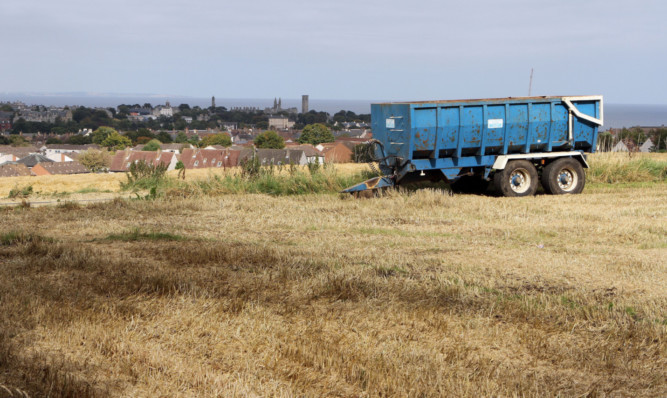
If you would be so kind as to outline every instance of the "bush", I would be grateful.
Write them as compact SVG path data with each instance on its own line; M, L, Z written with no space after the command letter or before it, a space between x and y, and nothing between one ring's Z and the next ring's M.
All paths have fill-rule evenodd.
M337 193L343 189L356 184L366 179L363 173L355 175L338 175L335 168L329 167L320 167L317 172L307 172L293 168L284 174L274 173L271 166L261 166L249 159L247 170L237 175L216 176L208 179L182 183L168 192L167 196L180 198L201 195L211 195L262 193L276 196L333 193Z
M9 195L8 193L8 198L13 199L18 199L27 198L33 194L33 187L32 185L28 185L23 187L19 187L17 186L10 190Z
M275 131L270 130L258 135L254 140L255 146L258 148L283 149L285 146L284 138L278 135Z
M221 133L217 134L211 134L206 136L199 142L199 146L203 148L213 145L218 145L228 147L232 145L231 137L225 133Z
M134 189L149 189L153 192L166 181L166 176L167 166L160 164L155 165L149 164L144 161L131 164L128 172L126 173L128 182L121 182L121 189L125 190Z
M317 145L324 142L333 142L335 138L329 129L325 125L320 123L316 123L305 126L298 140L299 143L303 144L308 143L313 145Z
M86 167L92 172L103 172L108 170L110 166L111 161L111 157L107 151L103 151L92 149L90 149L81 153L78 159L79 162Z
M159 140L155 139L151 139L151 140L147 142L145 146L143 146L142 150L145 151L157 151L162 148L161 147L162 143Z
M240 163L242 175L245 178L250 178L250 179L258 177L263 170L260 159L253 153L253 156L247 159L243 159Z

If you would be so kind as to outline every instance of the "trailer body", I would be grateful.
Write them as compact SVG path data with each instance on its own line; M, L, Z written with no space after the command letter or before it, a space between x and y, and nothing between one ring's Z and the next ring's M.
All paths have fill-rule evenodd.
M595 152L599 126L603 124L603 96L546 96L537 97L383 103L371 104L371 113L373 137L377 143L375 154L385 178L390 178L393 184L416 180L420 177L441 178L451 183L464 176L477 175L488 180L496 172L505 168L507 164L519 160L525 160L535 164L541 170L540 166L564 157L576 159L586 168L584 152Z

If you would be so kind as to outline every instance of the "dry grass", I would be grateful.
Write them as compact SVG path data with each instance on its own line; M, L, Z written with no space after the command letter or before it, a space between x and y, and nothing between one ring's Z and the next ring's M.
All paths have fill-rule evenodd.
M120 183L126 181L125 173L113 173L111 174L92 174L30 177L16 177L0 178L0 198L6 198L12 189L32 185L35 193L32 197L37 198L60 196L67 196L71 199L96 198L114 196L106 193L118 193L120 189ZM589 162L594 170L589 170L589 182L598 183L611 183L641 181L662 181L656 174L662 173L663 182L667 165L667 154L634 154L631 158L628 154L616 153L603 153L589 156ZM229 169L204 169L188 170L186 176L188 181L199 181L231 175L237 175L240 171L239 167ZM336 171L339 175L348 176L358 174L369 168L366 164L335 164ZM275 170L276 175L288 175L288 166ZM177 170L166 173L171 177L176 178ZM658 172L651 175L649 168L658 169ZM306 167L299 167L300 171L307 173Z
M16 177L0 178L0 198L6 198L12 189L32 185L35 193L31 198L50 198L61 195L71 199L111 197L120 192L120 183L127 181L125 173L113 173L111 174L92 174L30 177ZM589 182L596 183L618 183L654 181L664 181L667 171L667 153L653 154L634 154L631 158L628 154L620 153L604 153L591 155L588 160L592 167L589 171ZM220 176L237 175L240 171L239 167L229 169L204 169L188 170L186 176L188 181L201 181ZM335 164L336 172L342 176L349 176L357 174L369 169L367 164ZM275 170L276 175L288 175L288 166ZM176 178L177 170L166 173L171 177ZM303 173L308 173L305 166L299 168Z
M2 210L4 229L18 231L0 240L0 325L0 386L38 396L516 396L667 396L667 202L667 184L654 184L649 187L594 189L577 196L539 196L520 199L448 194L426 190L361 201L330 195L275 197L263 195L228 195L216 198L146 202L118 200L107 204Z
M73 194L77 199L84 195L88 198L107 197L106 192L116 193L120 192L120 183L127 180L125 173L103 173L101 174L59 175L51 176L13 177L0 178L0 198L7 198L11 190L17 187L33 186L34 198L54 197L60 195L69 196ZM235 175L240 172L240 168L232 168L228 169L203 169L187 170L186 176L188 181L208 179L217 176ZM369 167L364 164L338 164L334 166L340 175L351 175L359 173ZM288 175L287 166L276 170L276 174ZM178 171L170 171L166 174L176 179ZM297 167L301 171L307 173L307 167Z

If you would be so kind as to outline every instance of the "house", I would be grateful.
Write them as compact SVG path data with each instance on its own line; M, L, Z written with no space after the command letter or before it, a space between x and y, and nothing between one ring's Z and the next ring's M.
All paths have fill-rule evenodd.
M238 130L238 123L236 122L220 122L221 126L228 131Z
M118 151L112 159L109 171L114 172L124 172L128 171L132 163L139 163L141 160L150 165L155 166L159 164L166 166L168 171L175 169L178 160L176 154L172 152L152 151L135 151L125 150L123 151Z
M181 154L183 149L188 148L192 148L194 147L190 144L184 143L172 143L168 144L161 144L161 150L164 152L172 152L177 154Z
M153 108L152 112L153 116L158 117L162 116L169 117L173 117L174 113L174 109L171 107L169 102L167 101L165 105L159 105L154 108Z
M304 150L291 148L285 149L268 149L262 148L254 150L250 148L246 148L240 152L240 162L246 161L254 156L258 158L261 164L265 166L272 165L286 165L290 164L299 165L305 165L308 163L308 159Z
M28 122L38 122L55 123L59 120L66 122L71 121L73 116L72 111L68 109L51 107L47 109L42 107L42 110L19 110L14 116L14 123L21 118Z
M58 153L60 154L55 154L45 155L46 157L54 162L71 162L74 160L71 156L67 155L64 153Z
M3 131L10 130L12 127L13 112L0 112L0 131Z
M302 150L306 157L308 163L318 163L322 164L325 160L324 154L318 150L311 144L296 144L294 145L287 145L285 149L292 150Z
M639 147L639 151L642 152L646 153L647 152L651 152L655 146L651 139L649 138Z
M2 145L4 146L0 146L0 163L13 162L25 157L31 154L39 153L38 149L34 147L18 147L6 146Z
M290 148L286 150L286 164L299 165L305 165L309 163L308 159L305 154L305 151L300 149L294 149Z
M352 162L353 154L353 150L348 147L348 144L341 142L335 142L331 143L322 143L316 146L317 149L324 154L325 161L335 163L345 163Z
M181 155L180 159L186 169L211 168L224 168L237 166L239 162L240 151L226 148L224 149L206 149L186 148Z
M37 176L48 175L61 175L90 173L90 170L78 162L72 161L67 162L55 162L39 163L32 167L31 172L32 174Z
M41 154L32 154L27 156L16 161L17 163L22 164L23 164L29 168L33 167L39 163L45 163L54 162L54 161Z
M280 165L289 163L286 150L282 149L257 149L255 153L259 160L262 165Z
M192 148L192 145L184 143L173 143L171 144L161 144L160 149L164 152L172 152L180 155L182 148ZM142 151L146 144L140 144L130 148L130 150L135 151Z
M288 129L294 126L295 122L291 121L286 117L282 116L269 116L268 119L268 124L269 128L282 129Z
M40 150L45 156L49 157L53 155L65 154L76 153L80 153L86 151L90 149L95 149L99 150L101 146L94 144L79 145L67 144L50 144L50 145L41 146Z
M0 177L8 177L27 176L31 175L30 171L25 165L21 164L5 164L0 166Z
M612 148L611 152L630 152L631 148L635 148L633 144L629 142L627 144L623 141L621 140Z

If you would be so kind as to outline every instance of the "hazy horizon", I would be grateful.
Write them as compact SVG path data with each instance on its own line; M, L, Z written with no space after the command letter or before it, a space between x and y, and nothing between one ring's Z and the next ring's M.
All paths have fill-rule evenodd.
M183 103L187 103L192 106L209 107L211 102L211 98L180 96L171 96L165 97L147 94L135 96L107 95L100 93L93 95L65 95L77 93L58 93L58 95L37 95L0 93L0 102L10 102L18 100L29 105L63 106L116 107L121 104L140 104L149 103L153 106L164 104L168 99L173 107ZM604 102L605 115L605 121L603 129L639 126L662 126L667 125L667 105L657 104L624 104ZM370 113L370 104L385 100L322 99L310 97L310 110L325 111L332 115L341 110L352 111L358 114L363 113ZM264 98L221 98L216 97L216 106L223 106L229 108L239 106L247 106L256 107L262 110L273 105L273 99L278 97ZM295 107L301 112L301 98L282 98L283 108Z

